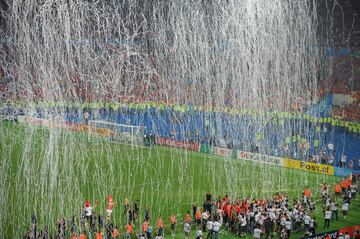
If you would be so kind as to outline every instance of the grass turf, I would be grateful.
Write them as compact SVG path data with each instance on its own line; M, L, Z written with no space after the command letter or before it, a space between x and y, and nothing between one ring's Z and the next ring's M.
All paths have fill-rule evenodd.
M91 200L92 204L99 200L95 213L105 215L106 195L111 193L117 203L112 216L114 224L118 225L123 233L126 221L122 204L125 198L129 198L132 203L136 200L140 201L140 220L144 218L144 210L147 206L151 211L153 227L159 214L163 215L165 224L169 224L169 217L172 212L177 216L178 223L182 222L186 211L190 211L193 203L202 206L207 190L215 196L223 196L226 192L233 198L238 196L242 198L249 196L257 198L270 197L276 192L287 192L291 199L299 197L304 187L308 184L318 200L322 182L331 184L341 179L335 177L271 166L241 160L227 159L211 155L164 147L142 148L122 145L97 136L58 129L50 129L34 126L27 126L12 122L0 122L0 167L2 175L0 181L0 234L4 238L21 238L30 227L30 220L33 210L37 214L39 226L50 225L50 231L54 234L56 221L61 215L68 219L79 212L85 199ZM340 221L331 223L331 229L360 224L359 198L350 206L350 215L345 223L340 216ZM317 232L323 231L323 217L318 203L317 220L319 224ZM235 238L236 236L228 232L222 232L222 238ZM179 224L176 238L183 238L182 228ZM135 230L140 230L141 220L135 224ZM300 238L302 234L292 234L292 238ZM169 237L167 229L164 237Z

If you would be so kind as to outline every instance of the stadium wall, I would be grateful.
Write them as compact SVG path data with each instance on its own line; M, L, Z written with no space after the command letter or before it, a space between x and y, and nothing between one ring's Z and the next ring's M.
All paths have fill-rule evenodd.
M311 107L311 108L305 113L314 117L330 117L331 115L332 110L333 96L332 94L328 94L318 103Z
M65 108L65 123L70 124L80 124L84 121L83 112L87 110L90 114L90 120L94 119L129 125L140 125L145 126L145 134L150 134L165 138L171 138L178 141L201 143L222 148L231 148L248 152L252 151L251 146L255 143L259 145L259 153L281 157L285 157L282 147L285 143L289 143L289 150L290 156L296 159L302 159L297 148L298 142L305 140L310 146L307 154L319 154L320 149L326 148L329 143L334 144L335 167L343 154L347 155L348 159L353 159L355 168L359 168L360 150L360 123L348 122L328 117L317 117L307 114L299 114L284 112L268 112L260 113L252 111L227 108L222 109L218 108L210 109L198 106L169 106L159 103L129 104L124 105L96 103L83 104L77 103L69 103ZM55 102L51 103L44 102L40 104L29 104L37 109L34 118L50 118L58 111L57 107L64 107L64 103ZM16 105L12 104L2 104L1 114L14 114L14 107L26 111L27 104ZM225 137L233 145L224 145Z
M336 239L341 235L339 234L345 235L347 232L351 238L359 238L360 236L360 225L356 225L354 226L345 227L343 228L334 230L317 234L316 235L308 236L301 238L302 239L325 239L327 238Z
M222 148L215 147L214 149L207 151L216 155L241 160L246 160L254 162L259 163L277 166L300 170L309 172L329 175L331 176L346 177L350 175L360 176L360 170L353 170L345 168L336 167L328 165L314 163L297 160L266 155L261 154L242 151L233 150ZM201 148L208 148L208 145L202 145Z
M259 163L283 167L306 171L310 172L342 177L346 177L352 174L353 175L360 176L360 171L320 164L278 157L256 153L218 147L210 147L206 144L200 144L189 141L180 141L175 139L160 137L156 137L156 144L158 145L183 149L192 151L196 151L205 153L209 153L220 156L241 160L246 160ZM41 118L25 117L19 116L18 121L20 122L39 126L43 126L53 128L61 128L81 132L88 132L97 134L106 137L108 137L103 128L91 128L88 126L81 124L69 124L64 121L62 122L53 121Z
M337 166L339 160L343 154L347 155L348 159L354 159L354 167L358 167L360 155L360 124L355 124L325 117L318 118L307 115L298 115L286 113L269 114L270 120L264 120L264 116L253 112L247 112L240 115L226 112L216 112L184 109L183 107L163 109L154 107L149 107L140 109L119 109L115 111L111 109L90 109L92 117L97 117L97 119L123 124L136 125L145 125L145 134L152 134L160 137L171 138L181 141L193 141L199 143L204 143L213 144L225 148L220 142L210 142L212 136L216 140L223 138L225 134L231 140L235 142L232 148L250 151L251 143L256 142L264 147L260 148L260 153L267 154L272 154L275 156L284 156L280 154L276 154L275 149L280 147L284 144L284 140L291 135L296 135L297 131L303 131L302 137L307 139L310 145L309 154L314 154L316 150L327 147L327 144L332 143L335 147L334 153L335 159L335 166ZM66 121L71 122L82 122L81 108L77 110L72 109L68 111ZM296 150L297 141L290 143L290 151L292 156ZM315 149L314 144L317 138L319 142L318 149ZM200 139L197 139L195 133L198 129ZM258 132L264 137L259 140L257 137ZM300 121L294 125L294 118ZM299 153L296 159L301 159ZM283 128L289 129L285 133ZM172 131L176 132L173 136ZM216 132L212 135L212 131ZM187 135L190 131L191 135Z

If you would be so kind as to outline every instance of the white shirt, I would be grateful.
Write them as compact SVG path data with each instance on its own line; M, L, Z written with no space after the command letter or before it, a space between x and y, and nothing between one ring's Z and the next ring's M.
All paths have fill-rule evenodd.
M203 212L202 215L202 219L207 220L208 218L208 214L205 212Z
M261 215L259 221L257 222L261 225L265 224L264 223L265 217Z
M88 217L92 215L92 213L93 207L85 207L84 211L85 209L85 215L88 216Z
M256 239L260 239L261 234L261 230L257 228L255 228L254 231L253 237Z
M261 217L261 213L259 213L255 215L255 222L259 222L259 221Z
M342 209L343 211L347 211L349 207L349 204L348 203L344 203L343 205L342 203Z
M275 219L276 217L275 213L273 212L269 212L269 216L271 220Z
M190 232L190 224L189 223L185 223L184 226L184 231L188 233Z
M213 224L213 231L218 232L219 232L221 225L218 221L215 221Z
M325 219L331 219L332 212L329 210L327 211L325 211Z
M309 226L311 227L309 228L314 228L315 220L311 219L310 222Z
M208 221L206 224L207 228L209 231L213 229L213 222L212 221Z
M280 215L281 209L279 208L277 208L275 209L276 215Z
M296 215L300 212L295 208L293 208L293 214Z
M341 158L341 162L346 162L347 156L346 155L342 155Z
M310 224L310 216L309 215L305 215L304 218L304 224L306 224L306 225Z
M240 216L239 220L241 224L241 226L246 226L247 224L246 217L244 216L245 217Z
M289 211L287 214L287 215L290 221L292 219L293 215L293 213Z
M331 143L328 144L328 149L333 151L334 149L334 145Z
M280 221L280 225L285 226L286 224L286 218L284 217L282 217Z
M326 207L329 207L330 205L330 199L328 199L330 198L326 199Z
M287 230L291 230L291 226L292 222L290 221L286 221L285 224Z
M344 239L350 239L350 235L349 234L345 234Z

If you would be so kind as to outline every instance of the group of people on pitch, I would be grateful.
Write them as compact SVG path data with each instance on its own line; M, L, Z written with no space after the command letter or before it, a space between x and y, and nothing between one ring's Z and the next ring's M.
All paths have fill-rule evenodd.
M300 198L290 201L286 193L275 193L271 199L258 199L247 197L243 199L238 198L232 199L227 195L221 198L214 199L210 192L206 193L206 199L201 207L195 204L192 205L192 216L188 210L182 221L182 226L178 225L176 216L172 214L169 218L167 230L174 236L176 231L183 230L185 238L189 239L193 229L197 239L201 239L206 234L206 238L219 238L221 230L228 230L242 237L251 232L254 238L270 238L277 233L283 239L289 238L292 232L298 233L302 230L305 235L314 235L318 224L315 217L317 205L310 188L306 187ZM101 215L95 215L94 210L98 205L98 201L93 207L89 201L85 201L84 206L80 214L80 226L78 227L74 216L70 221L70 228L68 229L65 218L60 218L57 222L57 230L55 238L62 239L68 238L75 239L84 239L88 237L97 239L108 238L119 238L122 234L126 238L136 237L140 239L150 238L163 239L165 224L161 215L157 218L155 228L152 227L149 207L144 210L144 219L139 218L140 204L138 200L131 207L128 199L124 199L124 213L128 222L122 231L112 223L111 215L115 204L112 195L107 195L106 216L105 220ZM331 220L339 220L338 212L341 204L341 209L344 221L348 217L349 205L357 193L357 186L354 178L349 177L334 185L332 190L325 182L319 192L324 218L324 228L329 228ZM37 230L37 219L33 214L31 230L26 234L25 239L51 239L47 225L43 230ZM139 226L135 233L135 224Z

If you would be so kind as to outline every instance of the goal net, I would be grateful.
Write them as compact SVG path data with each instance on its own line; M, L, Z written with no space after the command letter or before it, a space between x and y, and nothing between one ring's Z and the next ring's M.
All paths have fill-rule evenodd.
M126 144L139 146L143 146L144 144L144 126L138 126L128 125L113 123L105 121L89 121L89 126L92 132L99 134L103 136L108 137L115 141Z

